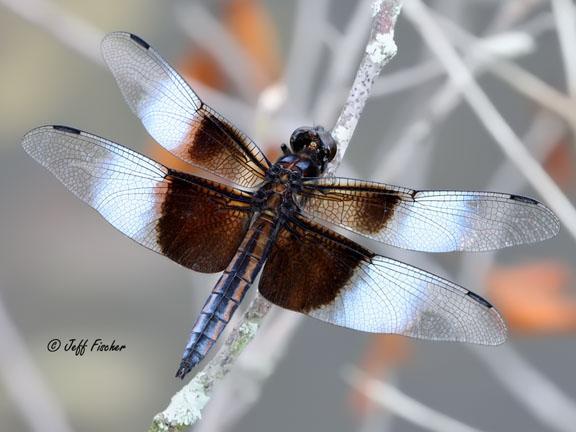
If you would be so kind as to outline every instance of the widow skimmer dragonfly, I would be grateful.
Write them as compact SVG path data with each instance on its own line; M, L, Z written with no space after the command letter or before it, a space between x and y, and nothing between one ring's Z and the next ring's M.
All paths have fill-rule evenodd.
M336 141L321 127L298 127L290 137L290 147L282 145L283 155L273 164L249 138L202 101L177 72L138 36L118 31L107 35L102 42L102 53L127 102L153 138L180 159L219 178L222 182L174 170L120 145L94 135L66 126L44 126L28 132L23 139L23 148L79 198L94 208L118 230L142 245L194 271L209 273L223 272L194 325L176 376L182 378L207 355L260 271L259 292L272 303L333 324L368 332L394 333L423 339L459 341L490 345L501 344L506 339L506 327L498 312L479 295L430 273L376 254L330 228L337 227L395 247L430 252L483 251L538 241L554 236L559 230L559 219L546 207L533 199L504 193L448 191L417 191L375 182L320 176L336 152Z

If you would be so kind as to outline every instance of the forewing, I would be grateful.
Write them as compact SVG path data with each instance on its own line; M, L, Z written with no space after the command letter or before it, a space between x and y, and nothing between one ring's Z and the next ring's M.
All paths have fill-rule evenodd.
M321 320L341 326L368 332L391 333L432 340L458 341L490 345L501 344L506 338L506 327L499 314L488 302L472 292L441 278L406 264L373 254L355 243L319 225L299 219L288 223L274 244L260 280L259 290L266 299L284 308L304 313Z
M465 251L487 251L515 245L537 242L555 236L559 230L559 222L554 213L542 204L532 199L515 195L489 192L439 191L416 191L379 183L340 178L307 180L300 194L299 201L303 211L308 215L339 226L372 239L394 246L414 250L432 252Z
M47 126L31 130L24 138L22 144L27 153L50 171L76 196L94 208L109 222L124 234L146 247L164 255L181 265L200 272L218 272L224 269L235 253L248 227L250 217L249 194L218 183L169 169L158 163L124 147L91 134L67 127L57 126Z
M107 64L114 76L126 101L132 110L141 120L146 129L154 139L175 155L185 161L246 188L254 187L263 181L265 173L270 164L264 155L252 141L224 118L202 102L182 77L145 42L131 33L115 32L107 35L102 42L102 53Z

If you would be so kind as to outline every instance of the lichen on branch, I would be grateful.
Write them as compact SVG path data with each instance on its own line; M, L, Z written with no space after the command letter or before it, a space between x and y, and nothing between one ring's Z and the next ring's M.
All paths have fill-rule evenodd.
M257 293L256 296L241 319L240 324L234 328L218 352L205 368L201 371L173 397L168 407L162 412L155 416L149 432L172 432L181 431L201 419L202 411L209 400L216 384L228 374L239 355L256 335L262 321L270 309L272 305ZM375 0L372 4L373 19L369 39L347 100L339 117L332 130L332 134L338 143L338 154L326 169L326 175L332 175L340 164L356 127L360 115L369 96L373 84L383 67L396 53L397 49L394 40L394 27L401 8L401 0Z

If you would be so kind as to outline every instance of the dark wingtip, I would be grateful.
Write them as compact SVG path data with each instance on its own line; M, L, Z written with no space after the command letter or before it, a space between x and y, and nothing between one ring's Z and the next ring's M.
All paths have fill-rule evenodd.
M556 214L549 208L545 205L534 199L527 197L519 195L511 194L510 199L521 203L531 205L538 206L545 216L542 220L547 222L546 228L547 228L546 234L541 237L536 240L541 241L555 236L559 233L561 224L560 220Z
M150 45L138 36L134 34L130 33L129 34L130 38L145 49L149 49L150 47Z
M58 131L70 133L80 135L81 133L81 131L75 128L67 126L59 125L53 125L52 127L53 129Z
M539 204L539 202L531 198L526 197L524 196L516 195L512 194L511 196L510 194L510 199L520 202L528 204L537 205Z
M471 291L469 291L465 294L470 297L480 304L481 304L487 308L490 309L494 308L492 307L494 306L487 301L487 300L475 293Z

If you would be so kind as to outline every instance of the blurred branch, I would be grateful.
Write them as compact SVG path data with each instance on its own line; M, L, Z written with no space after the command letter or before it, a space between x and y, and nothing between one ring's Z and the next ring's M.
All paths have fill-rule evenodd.
M0 299L0 342L2 346L0 350L0 374L5 384L7 392L21 413L30 430L34 432L69 432L73 431L66 418L65 414L44 380L41 373L35 365L24 341L18 331L16 326L11 319L1 298Z
M502 385L527 408L527 412L534 416L546 426L560 432L567 432L572 430L575 423L576 402L525 360L509 345L492 350L470 345L465 345L481 358ZM539 159L545 159L555 146L565 130L564 126L547 112L542 112L537 116L525 138L526 143ZM495 261L496 252L466 257L463 263L461 273L457 280L466 281L466 286L480 293L484 277ZM506 159L485 189L496 190L503 184L508 184L508 192L517 192L526 181L523 177L518 177L512 167L512 162ZM441 274L446 272L428 256L421 256L424 267ZM542 404L543 400L552 401L552 404ZM526 388L539 390L527 392Z
M210 403L203 412L202 420L195 429L199 432L213 432L225 430L231 428L259 398L262 384L274 371L277 363L282 357L302 315L288 312L279 308L273 308L263 319L258 332L258 336L247 347L243 355L238 358L234 367L227 379L223 380L215 389ZM254 138L259 142L264 142L263 137L268 134L271 127L271 117L275 115L287 101L287 90L284 83L277 83L265 89L260 95L255 115L256 131Z
M555 31L555 22L552 13L544 12L539 14L530 20L523 23L517 26L516 30L525 32L532 35L539 34L547 30L554 29Z
M480 87L438 24L432 17L427 7L419 0L414 0L406 4L406 15L414 24L422 34L423 38L444 65L450 78L454 83L464 86L463 93L465 98L485 127L508 157L555 212L573 237L576 239L576 211L569 200L541 166L534 159L526 149L521 141Z
M376 98L404 91L424 84L445 75L444 69L438 63L434 58L430 60L426 60L416 65L404 68L398 71L387 74L378 79L374 85L373 98Z
M353 60L359 57L363 47L363 43L369 31L370 11L366 6L366 2L358 2L352 16L348 22L342 36L338 40L337 49L332 51L329 66L325 70L316 101L312 109L311 117L322 124L334 121L341 104L346 99L341 89L349 89L349 81L354 71L356 64Z
M477 355L506 388L519 400L525 404L531 414L538 418L549 427L560 432L573 432L576 424L576 402L560 390L537 370L533 367L509 346L503 345L496 350L486 351L478 347L468 346Z
M471 345L466 345L473 353L477 354L495 375L499 382L527 408L527 412L534 416L545 425L559 432L568 432L573 430L576 403L552 382L520 356L510 345L501 346L497 349L486 350L485 348ZM541 113L537 118L525 139L530 146L542 159L549 153L557 142L556 138L562 133L562 125L550 123L553 119L548 118L546 113ZM491 252L464 259L459 277L452 277L462 282L471 289L477 292L482 292L482 284L484 277L495 261L496 253ZM501 184L510 184L508 191L513 193L519 189L526 180L517 176L512 169L513 164L508 158L487 186L488 190L498 189ZM437 273L446 274L443 268L433 261L429 255L421 257L424 267ZM525 388L540 389L543 393L536 391L527 392ZM541 403L544 400L555 401L554 405ZM547 399L543 398L542 394L546 395Z
M445 22L450 23L454 31L461 30L464 39L460 40L456 35L453 41L466 50L467 65L474 60L483 66L482 70L470 68L476 72L483 72L486 68L522 93L555 111L561 116L572 122L576 117L571 111L560 111L569 107L566 97L547 84L513 63L504 61L531 53L534 47L534 42L526 38L530 37L535 38L547 31L555 29L555 23L551 14L545 13L539 15L532 20L520 26L516 30L504 31L496 35L478 38L458 27L455 23L444 18ZM437 59L429 59L421 63L383 76L376 80L372 94L373 98L385 96L410 89L428 82L436 78L445 76L445 70ZM512 77L519 71L520 77L526 77L517 83ZM438 19L440 14L435 14Z
M429 431L438 432L479 432L479 430L450 417L427 406L403 393L394 386L373 378L367 374L354 367L348 367L343 372L343 378L350 385L363 392L371 399L385 409L393 413L409 422Z
M504 355L500 356L498 350L491 350L489 354L480 349L471 347L475 352L480 354L484 360L492 365L491 369L501 380L505 387L515 395L521 402L527 406L529 412L535 415L545 424L559 431L569 431L575 423L572 417L576 407L572 400L551 382L515 353L512 348L506 346ZM472 267L472 260L469 260L468 273L473 276L468 277L469 281L482 279L478 277L482 268L487 269L490 265L490 258L486 258L484 263L480 263L475 259ZM550 394L550 400L559 401L554 407L541 403L542 399L539 394L525 391L526 387L541 388L545 394ZM425 40L437 40L438 38L426 32ZM505 167L502 172L508 172L507 177L518 177L511 174L510 167ZM555 145L554 135L552 136L549 145ZM508 159L507 165L516 164L514 160ZM537 402L530 394L539 395ZM509 377L521 378L519 380L513 380ZM465 85L467 80L462 80L461 84ZM497 176L496 180L501 181L501 176ZM552 130L547 125L547 133ZM460 279L464 280L464 276Z
M434 136L434 127L446 119L459 105L462 99L462 92L466 84L448 81L439 88L431 97L423 110L410 121L391 148L386 145L378 146L381 150L377 152L375 159L384 161L377 167L378 171L386 174L387 182L398 176L411 160L415 154L429 142L430 137ZM485 71L491 61L485 57L478 57L471 53L470 58L467 64L472 74L478 75Z
M0 0L0 5L3 5L22 18L41 28L63 45L72 49L82 57L100 66L105 66L99 51L100 44L105 32L50 0ZM225 107L227 116L234 118L236 122L242 125L249 125L253 107L233 97L204 85L200 81L187 79L203 99L210 100L213 105Z
M545 376L527 362L509 344L488 351L484 348L467 344L466 347L479 356L502 385L526 407L528 412L548 427L559 432L571 432L575 423L576 402L566 394ZM534 152L544 159L557 142L557 138L563 133L563 126L552 120L546 112L538 115L526 137L526 141ZM496 253L491 252L483 254L465 257L459 277L451 277L464 282L467 287L477 292L482 292L482 284L484 277L495 261ZM512 168L513 163L507 158L485 189L490 190L498 190L501 184L509 185L508 192L515 193L527 179L517 176ZM438 274L446 274L445 270L428 256L420 256L422 266ZM551 401L555 404L542 403L543 400ZM539 390L526 392L526 388Z
M278 308L274 308L269 313L260 328L258 336L253 341L238 360L234 369L228 378L217 387L210 403L204 411L202 420L194 431L198 432L218 432L234 430L234 426L259 399L263 383L272 375L287 349L295 332L303 320L304 315Z
M524 405L529 413L537 418L545 425L559 432L570 432L576 422L576 402L525 360L509 344L487 352L480 347L468 346L486 365L504 387ZM566 129L560 123L544 111L537 116L525 138L528 147L542 160L550 153ZM465 257L458 280L466 281L469 288L481 293L485 276L496 260L496 252L491 252L477 257ZM512 161L505 160L486 187L487 190L497 190L501 184L506 184L510 193L519 192L526 181L525 178L517 176L512 168ZM527 393L526 388L532 390ZM541 403L545 399L547 403Z
M240 45L223 25L218 22L206 9L201 3L195 2L188 2L175 4L175 16L184 32L195 42L212 56L234 85L236 90L242 95L245 100L252 101L256 100L258 92L254 85L254 77L259 77L262 73L261 69L253 62Z
M83 56L96 63L103 65L103 62L97 49L104 35L102 31L87 21L69 11L65 8L50 0L0 0L0 4L27 21L45 30L52 35L60 42Z
M552 0L551 2L556 24L557 31L563 60L568 92L572 98L576 98L576 57L574 54L574 45L576 42L576 7L573 0Z
M327 0L316 0L311 2L306 0L298 0L295 8L296 12L292 33L292 38L284 75L284 80L290 92L290 104L294 109L302 112L307 108L310 96L313 92L314 74L321 59L322 38L318 36L324 31L324 24L328 19L328 8L331 3Z
M74 28L74 19L72 19L68 25L54 24L61 21L53 20L50 16L52 12L60 7L48 1L32 0L21 1L9 0L0 0L0 3L11 9L16 13L32 22L37 24L54 36L62 43L72 48L84 56L96 62L100 63L100 59L96 48L99 43L93 43L93 39L90 35L90 28L79 26L74 31L70 31L70 28ZM247 384L253 384L258 383L266 379L268 375L274 367L275 363L282 357L282 347L285 347L285 341L279 341L277 338L279 334L290 334L302 316L287 312L281 311L278 315L278 319L271 322L270 333L267 333L265 327L259 330L260 336L253 342L252 346L256 345L262 342L261 346L256 348L253 352L261 354L264 353L270 357L255 356L251 358L247 355L242 358L237 359L236 366L244 372L253 369L254 376L247 372ZM559 405L562 409L559 415L555 416L554 410L542 413L543 408L536 410L537 415L541 415L552 423L556 421L562 422L570 417L562 410L573 409L569 399L561 401ZM247 326L245 334L237 330L239 337L233 345L232 351L237 349L241 351L243 346L254 336L254 332L261 321L256 320L254 326ZM196 394L193 387L190 392L185 392L180 395L182 400L174 403L174 407L179 407L186 406L187 403L195 403ZM226 100L235 101L222 93L207 89L200 92L211 91L216 95L207 97L213 102L216 97L222 96L222 102L215 105L223 104L227 104ZM470 84L463 80L455 87L456 81L451 81L452 90L458 100L458 88L465 88ZM201 386L199 391L206 392L206 386L211 387L214 382L205 377L197 381ZM237 109L242 111L238 116L248 117L252 109L248 105L238 104ZM518 1L506 3L519 5L524 4L537 5L541 3L541 0L516 0ZM526 364L510 361L502 360L509 367L518 367L521 371L526 368ZM217 360L226 365L220 370L223 376L229 371L232 366L232 362L225 364L226 360L232 357ZM339 67L347 67L354 63L348 58L348 62L343 54L345 50L335 52L344 58ZM536 402L530 395L517 391L518 398L522 400L522 398L529 400L528 405ZM528 382L535 379L533 375L522 372L515 375ZM526 91L537 87L532 86L533 83L524 81L521 87ZM269 308L269 304L261 299L262 304L253 303L253 308ZM546 394L550 393L550 383L546 381L545 386L540 386ZM66 15L77 18L65 11L64 15L58 10L59 20ZM415 131L420 127L420 132L427 134L426 130L422 128L422 124L417 123ZM517 383L508 384L505 379L504 384L512 388L518 387ZM558 394L556 389L552 388L557 394L549 400L554 401L558 399ZM329 74L338 66L332 65L327 72ZM337 104L336 104L328 105L327 113ZM347 79L350 74L341 74L342 79ZM230 77L239 77L234 70ZM175 415L187 415L190 413L180 412ZM268 345L268 343L278 343L277 347ZM305 43L310 41L305 37L301 38ZM348 34L346 31L345 36L341 36L343 42ZM536 379L545 379L544 377L536 375ZM397 159L389 158L397 165ZM452 43L458 43L457 37ZM234 416L230 416L230 420L234 421ZM364 34L358 31L355 35ZM486 59L486 63L490 64L489 59ZM267 309L265 309L262 315L266 314ZM324 102L328 98L321 98ZM47 4L50 7L43 9ZM208 371L204 370L199 375ZM41 22L35 22L37 18ZM417 79L416 74L412 78ZM557 430L569 430L561 428ZM329 85L327 89L333 88ZM564 95L559 96L565 99ZM236 121L237 116L233 115ZM491 355L495 352L491 350ZM69 33L66 30L67 25ZM304 49L307 49L306 43ZM312 72L311 69L306 72ZM97 37L99 42L100 36ZM374 2L377 4L382 2ZM529 10L526 6L525 10ZM74 33L71 37L70 33ZM512 78L512 82L516 81ZM194 84L199 87L201 85ZM277 323L278 327L274 327ZM493 362L497 362L496 358Z
M385 161L378 169L390 179L399 174L401 169L412 155L425 144L433 133L434 126L445 120L459 104L463 96L461 91L468 83L457 83L449 80L437 91L430 97L425 109L409 123L409 125L395 142L391 149L384 145L380 146L382 152L377 155L375 159ZM475 42L483 39L477 38L472 42L472 36L466 33L458 35L454 35L454 39L462 39L464 44L473 45L471 50L468 46L466 51L471 51L466 58L466 64L473 75L477 76L489 69L495 69L505 61L503 58L495 58L485 55L480 55L479 51L482 47ZM541 82L519 80L519 85L510 74L510 79L507 80L512 86L519 86L522 92L535 93L550 100L550 104L543 103L544 106L559 107L554 111L563 116L571 116L573 110L566 109L566 98L553 89L548 93L549 87L545 82L543 85L544 89L540 92ZM532 26L532 22L541 22L540 18L536 18L523 28L531 28L530 35L536 37L543 31L549 29L553 22L549 19L541 25ZM456 25L444 18L447 29ZM510 16L506 22L512 26L515 22ZM438 66L442 67L436 60L430 60ZM496 16L494 22L498 22L501 16ZM518 14L513 16L518 18L524 15ZM443 67L441 75L445 74ZM375 90L379 83L375 83Z
M255 336L264 318L272 306L257 293L254 299L243 316L240 323L232 332L214 358L181 390L173 397L168 407L161 413L155 416L149 431L176 431L195 423L201 418L202 411L209 400L216 384L226 376L244 349ZM333 131L339 145L339 154L330 165L327 171L332 174L340 163L357 124L358 119L368 97L373 83L382 68L396 53L396 47L393 40L394 27L401 8L401 2L397 0L376 0L372 2L373 10L373 17L371 33L351 91L342 113Z
M471 64L481 63L485 69L491 63L498 63L504 58L514 58L531 53L534 47L533 36L522 32L515 32L512 31L484 38L477 38L474 44L467 48L466 63ZM435 58L416 65L382 77L377 80L374 87L373 97L384 96L418 86L437 78L445 76L445 70ZM484 57L484 59L477 58Z
M230 379L218 387L212 404L206 408L206 417L200 425L198 431L219 431L231 429L235 423L258 399L262 383L272 373L298 326L302 322L303 315L283 310L276 310L272 317L264 322L256 339L246 351L245 355L239 359ZM362 7L364 3L360 3L347 26L345 36L341 38L339 49L333 53L331 64L327 71L328 77L318 100L317 106L322 106L324 101L328 100L334 104L333 94L329 90L338 85L352 72L353 64L350 60L360 51L361 41L366 32L366 10ZM328 112L319 114L321 124L329 120ZM325 25L321 23L316 24L321 27ZM366 96L371 94L368 88ZM222 415L224 406L226 414Z
M353 83L350 93L342 111L331 133L338 144L338 152L326 171L326 175L333 175L336 167L340 164L357 125L358 120L367 100L374 82L382 69L396 54L397 49L394 39L394 27L401 8L401 0L374 0L373 5L373 22L371 31L364 55Z
M500 8L495 19L493 21L487 30L489 32L497 32L510 27L523 19L544 3L544 0L508 0L504 2L500 2Z
M533 117L528 130L523 137L523 141L528 149L541 164L547 159L562 138L567 132L566 125L558 117L546 110L542 110ZM511 161L504 159L497 170L492 176L485 188L487 190L498 190L503 184L511 191L515 191L520 192L526 184L526 180L523 176L518 176Z
M487 50L478 49L478 55L492 61L486 61L489 70L517 91L530 98L543 107L548 109L569 123L572 129L576 132L576 102L558 91L553 87L531 73L512 62L496 58ZM448 19L432 12L432 13L441 23L447 32L451 37L453 43L466 50L471 45L476 46L478 39Z
M508 369L518 369L518 373L509 376L522 376L522 382L512 382L509 378L500 382L525 405L530 413L538 418L546 425L560 431L568 431L573 425L568 420L576 410L573 401L555 385L527 362L523 360L508 346L506 355L500 356L498 350L491 350L485 353L477 347L471 347L475 353L483 353L494 366L493 372L498 375L505 374ZM440 122L456 107L460 99L459 86L454 82L447 84L431 98L429 108L423 116L411 123L406 132L388 156L397 155L388 160L398 161L402 167L402 160L407 160L414 154L416 146L421 145L432 132L433 124ZM538 116L526 138L527 144L532 142L536 146L533 150L542 158L552 150L564 129L561 124L545 112ZM481 276L491 265L494 254L483 255L465 259L462 274L459 280L470 282L472 289L479 291ZM512 161L508 159L497 172L487 189L496 190L503 184L511 185L510 193L521 187L526 178L520 177L511 169ZM532 408L535 402L528 392L521 390L533 386L537 388L543 388L552 395L550 400L558 400L558 416L554 416L555 408L543 408L541 401L538 409ZM537 17L523 27L540 31L550 27L550 14L543 14L542 17ZM388 164L384 172L393 176L392 168L396 168L397 164ZM466 39L455 36L455 38L466 43ZM428 259L427 267L435 265ZM486 62L479 58L479 66ZM521 0L518 4L527 5ZM472 70L477 74L479 68Z

